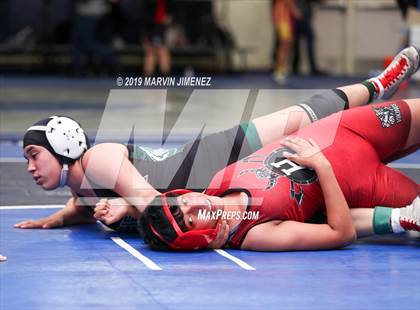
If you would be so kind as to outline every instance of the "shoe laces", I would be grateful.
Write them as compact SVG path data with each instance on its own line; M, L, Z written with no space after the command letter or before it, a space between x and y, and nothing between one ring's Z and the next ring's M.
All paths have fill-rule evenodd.
M407 232L407 230L416 231L420 231L420 223L418 223L415 219L403 217L403 218L400 219L400 223L401 227L403 227Z
M405 74L406 70L408 67L408 62L405 56L402 56L391 68L385 71L383 76L378 78L382 84L384 88L388 88L392 86L396 82Z

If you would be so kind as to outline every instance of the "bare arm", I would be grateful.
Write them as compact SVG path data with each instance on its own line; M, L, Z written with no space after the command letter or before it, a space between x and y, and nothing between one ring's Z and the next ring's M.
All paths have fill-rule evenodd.
M96 146L89 150L83 158L83 165L85 168L85 175L93 182L105 188L113 189L117 193L133 206L137 208L139 212L143 212L144 209L159 192L152 187L142 176L128 159L128 151L126 147L120 144L108 143L103 143Z
M355 236L355 232L350 211L344 196L335 177L333 170L330 164L319 165L316 169L324 197L327 213L328 224L337 236L337 238L341 240L345 243L354 241Z
M327 224L310 224L291 221L278 222L270 222L258 225L249 231L242 245L242 249L276 251L327 249L345 246L354 241L356 235L348 205L336 179L332 168L330 164L320 151L319 148L313 140L309 142L299 138L285 140L283 144L296 152L296 155L286 154L288 158L304 166L312 167L317 173L324 197L327 213Z
M45 229L80 224L92 223L96 221L92 216L91 210L87 207L79 207L76 205L77 197L73 197L69 199L64 208L58 211L47 217L36 220L29 220L23 221L14 225L15 228L29 229L34 228L41 228Z
M94 212L94 217L99 220L100 220L107 225L117 222L125 216L130 216L136 219L140 218L140 213L137 208L133 207L129 202L122 198L116 198L114 199L101 199L99 203L97 203Z

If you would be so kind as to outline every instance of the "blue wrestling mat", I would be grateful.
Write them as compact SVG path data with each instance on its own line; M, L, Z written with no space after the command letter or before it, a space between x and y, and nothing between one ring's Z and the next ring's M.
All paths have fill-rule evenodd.
M96 224L49 230L27 230L13 229L11 225L22 220L46 216L56 210L34 209L8 209L3 206L0 210L0 248L8 257L8 261L0 264L1 284L0 289L1 309L179 309L323 309L420 309L420 239L399 236L367 239L341 250L305 252L268 253L228 250L220 254L214 251L206 251L194 253L164 253L149 250L138 237L113 233ZM233 256L226 257L221 255L226 253Z

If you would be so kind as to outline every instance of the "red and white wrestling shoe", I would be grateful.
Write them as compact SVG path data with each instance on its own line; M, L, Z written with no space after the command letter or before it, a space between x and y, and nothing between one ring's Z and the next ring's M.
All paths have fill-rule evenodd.
M420 199L418 196L413 202L413 203L405 207L397 209L392 209L391 222L392 228L395 233L407 231L415 231L420 232Z
M406 80L418 70L420 66L420 50L416 47L412 46L402 50L401 52L396 55L390 65L378 76L368 80L374 84L377 91L376 99L387 99L391 97L397 90L402 81Z

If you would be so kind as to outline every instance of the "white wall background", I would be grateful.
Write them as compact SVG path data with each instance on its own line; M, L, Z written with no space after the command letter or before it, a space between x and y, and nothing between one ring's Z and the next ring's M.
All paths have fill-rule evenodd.
M316 48L320 67L337 74L350 73L346 63L348 53L353 54L354 62L351 71L356 74L363 73L381 66L385 57L393 54L399 50L402 44L403 22L399 11L394 0L331 0L315 7L313 23L317 39ZM217 21L232 32L239 47L248 47L253 49L248 56L248 65L250 69L270 69L272 64L272 50L274 42L274 31L272 21L271 0L214 0L214 7ZM346 23L348 5L354 5L354 17L349 32ZM239 57L235 55L234 60L239 70L241 63ZM303 46L302 51L307 52ZM351 36L345 35L350 32Z

